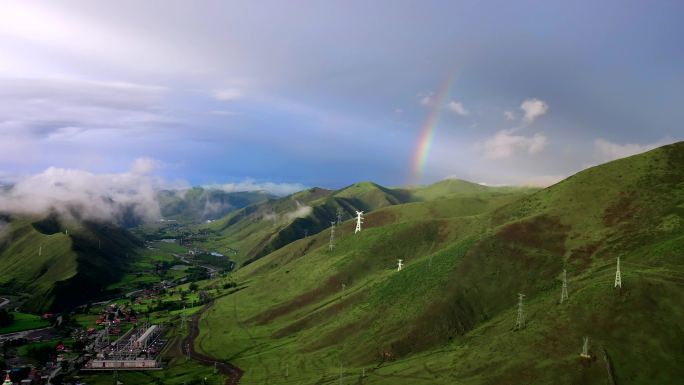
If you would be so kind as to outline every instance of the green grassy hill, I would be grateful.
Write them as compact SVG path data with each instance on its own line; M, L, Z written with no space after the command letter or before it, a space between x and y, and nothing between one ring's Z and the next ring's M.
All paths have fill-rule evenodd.
M315 188L296 193L290 196L250 206L230 214L226 217L202 228L213 233L213 238L208 243L209 247L221 250L228 247L241 250L237 259L241 263L248 264L292 242L320 232L329 228L332 221L336 221L339 211L343 220L354 218L357 210L367 213L386 207L413 202L444 199L450 197L468 198L474 201L485 199L497 200L499 196L507 196L511 194L526 194L534 189L506 188L492 188L458 180L448 180L432 185L409 190L387 188L371 182L360 182L335 191Z
M11 293L22 293L28 298L22 308L29 311L62 310L82 303L98 296L104 287L120 278L128 254L132 255L139 246L138 241L126 231L114 226L87 222L63 221L52 215L45 218L37 218L10 216L5 218L9 225L0 241L0 290Z
M203 320L198 348L218 358L230 360L247 371L241 384L304 384L336 382L379 384L675 384L684 376L684 308L684 142L585 170L552 187L530 194L468 195L388 206L370 212L363 232L354 236L352 220L339 226L334 251L328 251L328 231L290 243L238 271L234 277L244 289L219 300ZM515 330L517 293L525 294L525 328ZM616 258L621 257L623 287L613 288ZM569 299L560 305L562 271L567 270ZM582 337L589 337L591 359L581 359ZM401 273L396 271L397 258L406 263Z
M158 193L158 198L160 205L162 216L166 219L173 219L188 222L202 222L207 220L211 220L223 217L231 212L253 204L262 202L275 197L272 195L263 191L241 192L225 192L221 190L213 189L206 189L199 187L195 187L190 189L182 191L177 191L163 190Z

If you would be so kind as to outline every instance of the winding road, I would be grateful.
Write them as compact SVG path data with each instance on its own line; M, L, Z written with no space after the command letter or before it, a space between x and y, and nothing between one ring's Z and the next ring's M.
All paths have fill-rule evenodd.
M182 341L182 350L184 354L188 354L191 358L205 366L216 367L220 372L228 377L225 383L227 385L237 385L243 374L242 370L228 362L218 361L195 350L195 341L199 334L199 321L202 314L213 306L214 302L213 300L192 316L190 327L190 334Z

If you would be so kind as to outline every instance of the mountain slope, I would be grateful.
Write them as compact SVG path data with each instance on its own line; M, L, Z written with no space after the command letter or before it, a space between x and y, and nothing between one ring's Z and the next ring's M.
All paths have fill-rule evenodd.
M262 191L244 192L225 192L221 190L213 189L206 189L199 187L195 187L191 189L180 191L163 190L158 193L158 198L160 205L162 216L167 219L172 219L190 222L200 222L220 218L238 209L273 198L271 194Z
M463 181L451 180L412 190L387 188L371 182L360 182L335 191L316 188L303 191L290 196L250 206L233 213L222 219L203 228L213 232L213 239L207 243L211 247L220 249L225 248L240 249L238 261L248 264L292 242L320 232L330 227L331 222L336 222L338 213L343 221L355 217L358 210L367 213L386 207L425 200L444 199L450 197L468 197L474 200L489 197L530 193L531 189L507 188L503 189L486 187Z
M363 368L368 375L362 383L379 384L411 383L416 384L606 384L609 370L616 384L676 384L684 374L681 348L684 344L684 311L681 306L684 296L684 143L679 143L586 170L554 186L530 195L497 196L478 205L459 197L385 207L369 214L362 234L354 235L351 220L340 225L335 250L327 251L328 232L294 242L236 272L245 289L219 300L206 317L199 348L214 356L231 360L246 370L243 383L328 383L343 374L348 382L359 380ZM526 327L515 331L517 293L525 293ZM567 270L570 299L559 305L561 273ZM613 288L616 257L622 262L623 287ZM583 336L590 337L590 361L579 358ZM397 258L406 263L401 273L396 271ZM281 373L289 367L288 379ZM220 330L206 327L221 324Z
M105 286L119 278L127 261L126 256L132 255L140 244L134 237L124 230L114 226L89 222L63 221L54 215L43 218L17 217L4 217L8 223L6 231L0 239L0 287L4 291L15 293L23 293L28 298L23 308L30 311L61 310L77 305L96 297Z

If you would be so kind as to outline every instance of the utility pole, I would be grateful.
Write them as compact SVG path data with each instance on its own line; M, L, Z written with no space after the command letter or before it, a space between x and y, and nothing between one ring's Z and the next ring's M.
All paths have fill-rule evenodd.
M567 281L566 270L563 270L562 281L562 289L560 301L561 305L565 300L569 299L568 298Z
M583 358L590 359L591 357L588 352L589 338L587 337L583 337L583 344L582 353L579 355Z
M331 252L334 248L334 242L335 226L335 222L333 221L332 220L330 230L329 249Z
M363 222L363 211L356 211L357 217L357 221L355 230L355 234L361 231L361 225Z
M39 246L39 251L38 255L41 256L42 256L42 246L43 245Z
M620 259L621 258L617 257L617 268L615 278L614 288L621 288L621 280L620 263Z
M523 306L523 299L526 295L519 293L518 296L519 299L518 304L517 317L516 326L516 330L519 330L525 327L525 320Z
M186 311L185 305L183 308L183 312L181 314L181 330L185 330L186 318L185 309Z

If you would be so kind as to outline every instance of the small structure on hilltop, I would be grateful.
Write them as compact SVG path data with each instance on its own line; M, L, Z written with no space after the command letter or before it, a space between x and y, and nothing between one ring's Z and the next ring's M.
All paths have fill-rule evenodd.
M331 221L330 234L329 245L329 249L331 252L334 248L334 243L335 227L335 223L337 222Z
M568 295L567 280L566 270L563 270L562 279L562 288L560 302L561 304L566 300L568 299Z
M355 234L361 231L361 226L363 222L364 218L363 217L363 211L356 211L357 217L356 227L355 230Z
M520 293L518 295L519 300L518 303L517 317L516 326L516 330L519 330L525 327L525 319L523 305L523 300L525 296L524 294Z
M583 345L582 352L580 355L581 358L587 359L591 359L591 356L588 351L588 346L589 339L588 337L584 337L583 340Z

